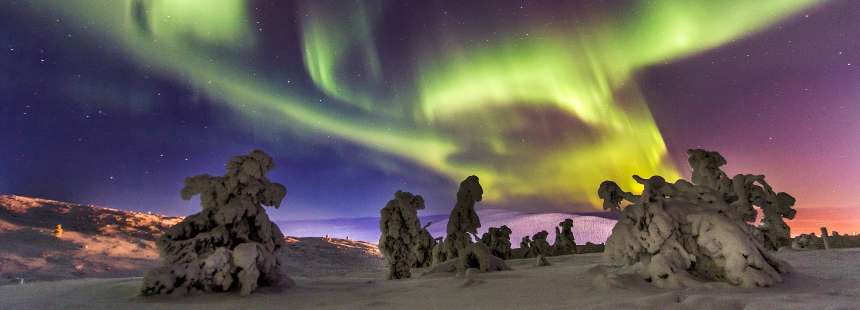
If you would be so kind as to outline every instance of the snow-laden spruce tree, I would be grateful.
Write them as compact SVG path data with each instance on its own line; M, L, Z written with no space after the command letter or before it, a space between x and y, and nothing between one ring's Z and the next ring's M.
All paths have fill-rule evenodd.
M433 222L429 222L423 226L419 232L418 238L413 248L414 259L412 267L419 268L424 268L432 265L433 249L437 246L437 241L430 233L428 228Z
M482 235L481 242L488 246L492 255L503 259L507 259L511 258L511 246L510 235L512 234L512 230L504 224L500 227L490 227L487 232Z
M437 263L458 257L460 250L466 248L473 243L473 235L477 235L477 230L481 225L480 220L475 210L476 203L482 201L483 189L480 184L477 176L472 175L463 180L460 185L457 194L457 202L450 214L447 225L447 234L442 245L441 254Z
M471 175L461 182L457 194L457 201L449 217L447 225L447 235L443 242L433 249L434 266L427 273L452 272L464 273L469 269L475 268L480 272L508 270L509 268L502 259L493 255L490 248L482 242L474 243L473 239L481 225L480 220L475 210L475 204L482 200L483 189L477 176Z
M273 166L272 158L261 151L255 150L246 155L234 157L227 163L225 176L200 175L187 178L180 195L185 201L198 194L203 211L189 216L166 232L156 243L160 251L162 265L146 273L142 290L143 295L170 294L185 294L195 291L225 291L237 289L244 295L249 294L259 286L272 286L282 282L278 252L285 244L284 237L279 229L268 217L263 206L271 206L278 208L287 191L283 185L271 182L264 176Z
M554 246L554 255L565 255L572 254L576 253L576 245L574 236L572 232L573 219L567 218L556 227L555 230L556 236Z
M720 168L726 161L719 153L696 149L688 151L690 165L693 169L693 184L683 179L671 184L658 175L645 180L637 175L633 178L645 188L640 196L623 191L612 181L602 183L597 193L605 200L605 209L618 210L623 199L632 203L621 211L621 216L606 244L604 256L608 263L636 271L645 279L661 287L695 286L704 281L723 281L743 287L769 286L781 280L780 273L786 273L790 267L784 262L774 257L769 250L777 244L784 245L788 226L780 227L783 216L793 216L793 210L789 211L794 202L787 193L774 193L762 176L739 175L730 180ZM755 219L754 205L762 208L766 219L763 227L756 227L749 223Z
M528 252L524 255L527 257L550 256L553 254L552 247L547 240L548 236L548 232L544 230L536 233L532 236Z
M423 198L419 195L415 195L409 192L397 191L394 196L381 211L380 224L381 234L379 242L379 248L383 255L387 270L386 279L398 279L411 277L411 268L417 261L415 249L419 244L422 230L417 212L425 207Z

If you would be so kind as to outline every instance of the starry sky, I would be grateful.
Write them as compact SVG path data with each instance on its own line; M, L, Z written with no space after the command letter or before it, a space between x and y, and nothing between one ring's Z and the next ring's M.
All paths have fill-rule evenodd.
M485 189L485 205L522 211L597 211L596 188L607 178L635 191L631 174L688 177L685 149L699 147L720 151L729 161L726 172L764 174L776 190L789 192L798 199L798 209L860 207L860 1L673 1L381 1L121 0L19 1L0 2L0 141L0 192L177 215L198 211L197 204L179 199L183 177L202 173L221 174L228 158L259 147L275 157L276 167L269 177L289 188L282 209L270 212L276 220L374 216L398 188L425 195L429 214L446 214L455 201L456 184L470 174L478 174Z

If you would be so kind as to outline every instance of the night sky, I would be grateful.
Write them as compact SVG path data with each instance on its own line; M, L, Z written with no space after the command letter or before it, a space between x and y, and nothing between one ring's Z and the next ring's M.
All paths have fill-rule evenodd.
M598 184L607 178L632 189L631 174L688 177L685 149L699 147L720 151L729 161L726 172L764 174L775 189L795 195L798 208L860 207L860 1L649 1L398 1L394 2L192 0L1 1L0 8L0 192L178 215L199 211L197 204L179 199L183 177L204 173L221 174L228 158L260 147L275 158L276 168L269 176L289 189L282 209L270 212L277 220L373 216L399 188L426 196L429 214L445 213L453 206L457 184L468 175L478 174L485 189L485 205L528 211L594 211Z

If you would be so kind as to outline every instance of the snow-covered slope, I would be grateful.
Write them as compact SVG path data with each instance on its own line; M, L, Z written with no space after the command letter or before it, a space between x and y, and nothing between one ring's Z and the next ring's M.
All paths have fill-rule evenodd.
M20 281L16 278L47 280L89 277L123 277L140 275L145 270L157 265L158 253L154 242L162 232L182 219L137 212L131 212L22 196L4 195L0 197L0 285ZM57 224L61 224L64 231L61 237L55 237L52 232Z
M587 242L598 243L604 243L610 234L616 220L598 216L561 213L525 213L506 210L492 209L478 210L482 225L478 234L483 234L490 227L498 227L506 224L512 231L511 240L514 247L518 247L519 243L523 236L530 236L542 230L549 232L548 240L553 244L555 236L555 227L566 218L571 218L574 224L572 230L577 244L583 244ZM444 236L447 225L447 219L431 225L429 229L434 236Z
M159 258L155 242L162 232L178 222L181 218L126 211L20 196L0 195L0 285L18 283L22 277L26 282L98 277L107 278L141 276L147 270L156 266ZM376 274L382 272L382 258L375 245L357 241L335 239L287 237L288 247L281 253L284 263L283 270L293 277L311 277L342 276L348 274ZM65 232L58 238L53 235L54 226L61 224Z
M293 278L303 277L307 278L338 277L350 276L357 277L374 277L383 273L383 258L376 245L360 241L331 238L307 237L287 237L287 248L281 253L283 272Z
M600 272L600 253L549 257L551 266L535 268L533 259L509 260L511 271L476 274L469 280L451 275L438 275L386 281L381 271L372 277L351 275L319 278L296 278L296 286L281 290L264 290L245 297L236 293L208 294L186 297L157 297L145 298L137 295L142 281L138 278L116 279L89 279L0 286L0 309L206 309L520 309L817 309L857 309L860 304L860 270L851 263L860 260L860 249L842 249L825 251L781 251L775 254L795 266L796 272L786 276L785 281L770 288L745 289L714 282L699 288L675 289L660 289L641 279L621 278L611 286L595 280Z

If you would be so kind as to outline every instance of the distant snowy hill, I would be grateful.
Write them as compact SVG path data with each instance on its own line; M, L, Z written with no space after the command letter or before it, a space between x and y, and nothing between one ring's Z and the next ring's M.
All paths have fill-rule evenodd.
M542 230L549 232L549 242L553 243L555 235L554 228L562 221L568 217L574 220L573 232L578 245L586 242L604 243L610 234L616 220L611 218L605 213L574 214L570 213L527 213L507 210L478 208L478 212L482 226L479 230L479 234L483 234L490 227L498 227L505 224L513 230L511 238L514 247L518 247L519 243L523 236L532 235ZM290 221L277 221L279 226L285 235L304 236L329 236L377 243L379 236L379 217L365 217L362 218ZM430 221L434 223L428 228L434 237L444 237L446 233L447 221L447 215L433 215L421 217L422 225Z
M167 229L183 219L178 217L168 217L155 214L127 211L13 195L0 195L0 286L20 282L20 278L24 278L26 282L83 278L109 278L142 276L145 271L158 265L159 255L154 241ZM295 237L287 237L287 247L281 253L284 271L292 277L316 277L352 275L374 275L382 273L382 258L375 245L351 240ZM61 224L64 231L59 239L52 234L56 224ZM0 309L5 309L0 301Z
M0 195L0 285L16 282L18 277L28 280L50 280L91 277L118 277L141 276L144 271L158 264L158 251L154 242L167 228L179 222L181 218L127 211L42 199L11 195ZM61 224L64 232L60 238L53 236L54 226Z

